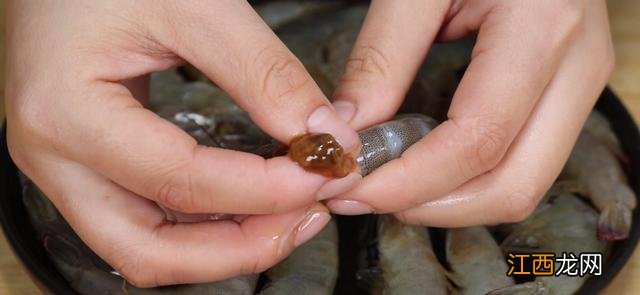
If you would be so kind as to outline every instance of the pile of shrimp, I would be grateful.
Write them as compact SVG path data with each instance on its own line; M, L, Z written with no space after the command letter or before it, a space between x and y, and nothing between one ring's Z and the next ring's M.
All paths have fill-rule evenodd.
M523 222L489 227L481 226L443 230L402 224L389 215L334 218L320 234L294 251L290 256L264 273L241 276L218 282L142 289L130 285L81 241L50 202L29 180L25 178L23 199L31 221L56 267L79 294L327 294L356 292L378 294L568 294L576 292L589 277L553 276L538 277L527 282L508 276L507 253L538 252L567 253L600 252L607 259L613 241L627 238L631 227L631 214L636 205L636 196L629 186L624 171L625 155L615 134L606 118L595 110L589 117L561 175L533 214ZM195 68L189 65L152 74L149 109L178 126L196 139L199 144L253 153L267 157L286 153L286 144L275 141L256 126L242 109ZM364 145L363 152L354 160L360 173L367 174L400 154L445 119L451 97L469 60L473 39L459 42L435 45L417 75L397 118L359 133ZM273 1L256 7L257 11L305 66L326 95L330 96L337 83L367 10L367 6L339 1ZM176 222L209 222L232 217L225 213L192 215L167 210L167 219ZM363 226L344 228L355 220Z

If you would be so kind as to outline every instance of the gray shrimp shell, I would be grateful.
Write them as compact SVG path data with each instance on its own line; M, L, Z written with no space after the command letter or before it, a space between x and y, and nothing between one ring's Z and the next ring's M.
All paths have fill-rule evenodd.
M361 141L363 144L362 149L356 160L363 177L387 162L400 157L403 152L431 131L437 125L434 119L421 114L407 114L396 117L397 119L374 126L358 133Z

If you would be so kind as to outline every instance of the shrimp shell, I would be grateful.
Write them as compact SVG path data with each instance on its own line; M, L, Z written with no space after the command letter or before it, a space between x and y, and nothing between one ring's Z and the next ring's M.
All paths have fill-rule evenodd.
M436 126L436 122L432 118L419 114L407 114L400 116L395 120L380 124L359 132L359 136L363 146L361 151L356 161L362 175L366 176L374 170L387 162L400 157L403 152L427 134Z

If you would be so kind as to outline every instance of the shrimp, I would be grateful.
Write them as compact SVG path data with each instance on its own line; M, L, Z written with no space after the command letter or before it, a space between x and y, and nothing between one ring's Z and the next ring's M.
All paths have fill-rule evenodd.
M462 228L452 229L448 230L446 240L446 252L447 260L453 271L452 279L457 286L461 288L460 294L486 294L486 292L515 284L513 279L507 276L496 274L503 274L507 272L508 268L501 250L497 243L486 228L482 226Z
M388 161L399 158L404 151L421 139L436 126L435 121L429 117L419 114L405 114L399 116L396 120L380 124L362 131L358 133L361 141L363 145L360 153L356 159L361 174L365 176Z
M358 133L363 147L355 160L358 170L361 175L365 176L388 161L399 158L402 153L428 133L435 127L435 121L426 116L418 114L407 114L399 117L395 120L380 124ZM330 134L310 134L294 138L288 155L301 166L308 170L326 175L343 177L355 169L350 155L343 153L342 148Z
M285 148L260 130L243 111L239 109L223 91L204 81L189 82L182 78L174 70L154 74L151 85L151 108L189 133L201 144L254 153L267 157L280 154ZM435 125L434 120L422 115L413 114L401 116L396 120L372 127L359 133L363 144L362 152L358 155L342 155L342 148L328 143L336 140L328 134L310 134L289 149L290 155L303 167L328 176L341 177L351 172L359 172L363 175L367 175L386 162L399 157L401 153L431 130ZM289 48L296 54L322 86L325 93L332 92L340 75L358 31L367 12L367 5L353 5L341 10L307 18L295 17L278 31L278 35ZM168 221L177 222L195 222L233 218L232 214L219 213L185 214L163 207ZM310 4L284 2L275 6L285 6L296 11L314 7ZM328 9L332 4L322 4L320 10ZM317 156L319 160L308 161Z
M595 252L602 253L606 257L607 246L606 242L597 239L596 232L597 212L575 195L566 192L551 199L550 203L541 205L529 218L519 224L511 225L512 231L500 245L505 253L524 252L562 253L591 253ZM494 295L513 294L572 294L580 288L588 276L563 276L538 276L535 281L502 288L489 293Z
M329 176L343 177L353 171L359 172L364 177L387 162L400 157L403 152L430 132L436 125L435 121L429 117L418 114L405 114L400 116L395 120L380 124L364 130L358 133L363 145L358 156L353 160L351 155L344 153L342 148L332 135L324 133L318 134L308 134L297 137L292 140L288 156L306 170ZM210 220L220 220L230 218L234 215L221 213L205 214L185 214L160 206L165 212L168 220L175 222L198 222Z
M287 258L267 271L266 276L270 279L270 283L263 288L258 294L264 295L277 294L307 294L320 295L324 294L328 295L333 293L338 273L338 235L336 221L331 221L319 234L309 241L298 248Z
M378 245L380 258L379 266L382 270L382 275L384 282L382 294L447 294L452 288L447 278L448 274L438 261L432 249L430 238L426 227L404 225L391 216L382 214L379 218L379 226L378 231L379 241Z
M208 283L179 285L145 289L132 286L106 263L88 248L66 222L47 198L33 183L28 182L23 191L23 201L28 209L29 218L42 240L45 249L49 257L59 272L69 283L73 289L82 294L137 294L144 295L167 294L226 294L230 295L241 294L253 294L257 283L258 275L250 275L240 276L221 281Z
M598 223L598 237L603 240L620 240L628 237L631 225L631 214L636 205L636 196L627 183L626 176L613 152L605 144L601 142L590 132L583 130L580 135L561 176L561 184L565 185L567 189L589 198L593 204L600 212L600 217Z
M626 161L626 157L622 149L619 141L611 126L610 122L607 119L603 114L595 110L590 113L587 119L583 128L594 136L598 140L608 147L620 160Z

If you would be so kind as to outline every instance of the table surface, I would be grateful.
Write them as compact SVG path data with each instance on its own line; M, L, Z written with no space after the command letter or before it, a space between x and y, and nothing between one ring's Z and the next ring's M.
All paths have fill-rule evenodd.
M640 1L630 0L617 0L615 1L608 1L611 26L617 58L615 70L610 80L610 84L614 90L623 100L634 116L636 122L640 122L640 16ZM41 294L37 288L30 279L12 252L5 238L0 233L0 294ZM634 255L625 267L608 287L603 294L636 294L640 289L640 251L635 250ZM3 102L4 87L3 38L4 30L0 30L0 71L0 102ZM4 105L0 103L0 118L4 115ZM0 13L4 13L3 4L4 0L0 0ZM5 19L0 15L0 24Z

